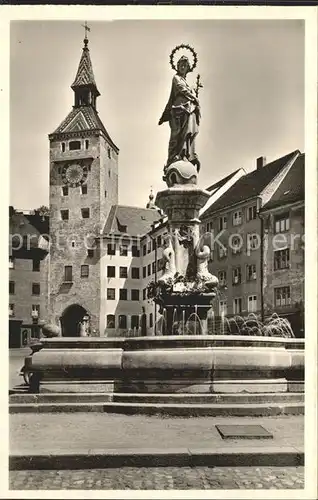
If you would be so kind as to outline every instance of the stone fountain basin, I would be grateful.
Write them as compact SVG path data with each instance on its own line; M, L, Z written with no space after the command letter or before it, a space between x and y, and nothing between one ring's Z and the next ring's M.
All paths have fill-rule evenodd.
M31 356L28 360L28 367L35 376L32 390L45 392L48 382L51 391L79 392L92 390L99 392L162 393L184 392L188 393L279 392L302 392L304 388L304 339L290 339L284 338L229 335L223 336L211 336L188 335L182 336L140 337L134 338L73 338L61 337L42 340L42 349Z

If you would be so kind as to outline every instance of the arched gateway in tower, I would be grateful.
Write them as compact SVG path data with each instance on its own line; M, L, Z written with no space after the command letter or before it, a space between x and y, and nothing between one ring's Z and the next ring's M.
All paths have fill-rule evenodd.
M88 332L89 322L89 317L88 313L85 308L78 304L73 304L65 308L60 319L62 336L67 337L87 336Z
M118 204L118 148L113 142L98 114L97 107L97 99L100 94L95 79L88 44L88 40L85 36L80 62L71 88L74 94L74 102L71 110L63 121L49 137L50 143L50 238L51 242L49 266L48 313L49 321L57 325L61 323L63 335L76 336L79 324L85 311L79 304L85 304L90 313L90 327L92 332L100 332L101 303L105 294L101 289L101 262L98 246L98 238L112 206ZM74 305L66 309L66 304Z

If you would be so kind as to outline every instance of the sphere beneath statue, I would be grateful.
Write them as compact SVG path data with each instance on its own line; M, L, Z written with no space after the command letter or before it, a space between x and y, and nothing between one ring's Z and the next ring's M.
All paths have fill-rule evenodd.
M192 186L197 184L197 179L198 175L196 166L187 160L179 160L170 164L165 171L165 175L164 179L169 187L174 187L178 185L190 185Z

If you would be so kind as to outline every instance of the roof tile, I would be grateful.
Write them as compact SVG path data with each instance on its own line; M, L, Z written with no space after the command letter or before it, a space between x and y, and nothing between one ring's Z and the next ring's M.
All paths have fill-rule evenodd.
M118 205L113 205L111 209L103 231L104 235L115 233L119 233L126 234L130 236L141 236L147 233L151 229L151 225L162 217L158 210L128 206Z
M239 178L236 183L227 190L207 211L204 215L206 216L216 211L259 195L263 190L278 174L295 155L301 153L297 150L296 150L266 165L259 170L255 170Z
M264 205L263 209L265 210L275 208L275 207L304 200L305 194L305 154L303 153L298 157L293 165L282 182L269 201Z
M88 47L84 46L81 57L76 76L71 88L73 88L85 85L92 85L97 88L94 75L93 69Z
M118 152L118 147L114 144L109 135L95 108L91 106L81 106L79 107L74 107L67 116L55 130L52 135L64 133L69 133L77 131L97 130L101 130L110 143Z

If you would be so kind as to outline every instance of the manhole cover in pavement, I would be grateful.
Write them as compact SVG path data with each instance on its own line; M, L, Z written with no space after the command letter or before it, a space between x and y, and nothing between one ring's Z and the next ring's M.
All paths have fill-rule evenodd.
M216 427L223 439L254 439L269 438L273 438L273 435L263 427L260 425L216 425Z

